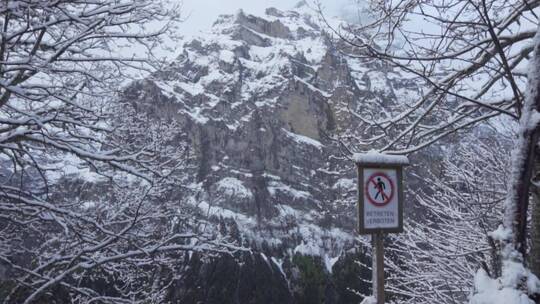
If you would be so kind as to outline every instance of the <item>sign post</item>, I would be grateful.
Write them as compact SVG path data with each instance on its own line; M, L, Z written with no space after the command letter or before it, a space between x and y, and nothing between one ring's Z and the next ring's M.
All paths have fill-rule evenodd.
M383 241L385 233L398 233L403 231L403 167L409 164L408 158L404 156L387 155L375 152L354 154L353 158L357 166L358 174L358 229L360 234L371 234L373 251L372 264L372 274L373 292L377 304L384 304L384 250Z

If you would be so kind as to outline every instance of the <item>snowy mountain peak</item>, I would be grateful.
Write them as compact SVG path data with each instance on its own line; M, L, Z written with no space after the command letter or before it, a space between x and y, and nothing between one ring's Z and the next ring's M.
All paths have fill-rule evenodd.
M200 209L202 216L209 216L218 221L223 218L234 221L246 238L257 243L265 242L276 248L292 248L308 242L335 254L351 245L354 239L354 173L350 163L340 157L339 147L331 136L363 132L348 109L378 107L395 99L401 83L399 77L372 63L344 56L331 45L336 42L327 37L313 14L306 13L302 5L298 11L285 11L269 8L263 16L254 16L241 11L234 15L221 15L208 34L184 42L181 55L167 69L155 74L145 82L132 86L130 99L145 103L157 113L175 120L180 126L179 135L193 150L192 193L184 198L186 203Z
M317 17L314 11L303 9L288 11L282 11L275 8L267 8L264 16L258 16L247 14L241 9L234 15L221 15L214 24L211 31L215 33L230 34L233 32L247 29L257 34L274 38L289 39L301 39L308 32L319 32L320 28L317 24Z
M302 0L298 2L297 3L294 7L295 9L304 8L302 7L307 7L308 5L308 3L304 0Z

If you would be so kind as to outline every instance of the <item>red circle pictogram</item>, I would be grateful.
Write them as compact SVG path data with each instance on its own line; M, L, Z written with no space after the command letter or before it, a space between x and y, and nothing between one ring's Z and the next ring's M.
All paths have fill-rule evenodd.
M387 174L380 172L374 172L368 179L364 187L365 195L370 203L377 207L382 207L388 204L392 199L395 193L394 188L394 184Z

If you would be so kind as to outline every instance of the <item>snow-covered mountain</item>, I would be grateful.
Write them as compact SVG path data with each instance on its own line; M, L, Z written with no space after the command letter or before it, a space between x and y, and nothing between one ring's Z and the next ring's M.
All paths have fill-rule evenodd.
M187 170L189 185L182 192L181 206L189 206L219 227L220 233L233 235L238 242L259 249L269 255L274 267L290 277L282 265L296 254L317 256L328 273L343 253L357 247L355 230L356 216L356 178L353 163L346 159L335 137L363 133L359 121L351 115L349 109L390 107L414 85L400 78L398 74L375 62L342 55L340 41L332 38L315 13L301 3L295 11L280 11L270 7L264 16L253 16L240 11L236 14L220 16L209 32L199 37L184 41L177 59L167 68L131 86L126 92L126 100L133 103L137 108L174 121L179 125L177 140L188 143L193 161Z

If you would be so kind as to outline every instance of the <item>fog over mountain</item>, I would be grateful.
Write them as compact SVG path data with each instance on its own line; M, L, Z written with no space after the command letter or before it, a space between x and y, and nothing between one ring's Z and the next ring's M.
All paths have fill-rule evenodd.
M237 10L242 9L248 13L258 15L263 14L266 8L270 7L274 7L281 10L291 10L297 5L299 1L281 0L268 0L260 1L238 0L183 0L182 5L183 15L186 19L180 26L181 33L187 35L191 35L208 30L220 14L234 14ZM308 0L305 2L313 9L317 8L317 3L320 3L324 13L330 16L337 16L349 22L355 23L362 19L364 15L361 9L365 6L364 1L358 0L324 0L320 1Z

